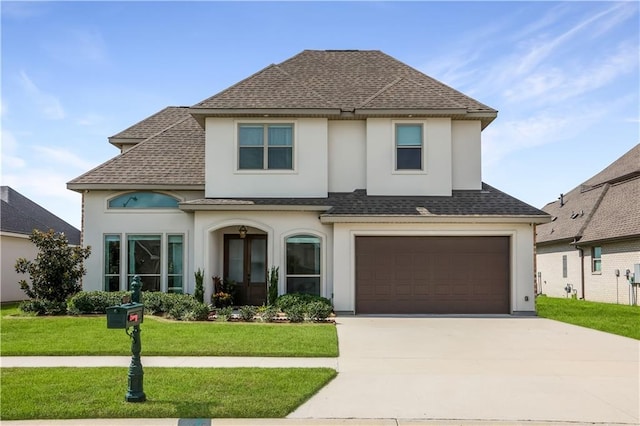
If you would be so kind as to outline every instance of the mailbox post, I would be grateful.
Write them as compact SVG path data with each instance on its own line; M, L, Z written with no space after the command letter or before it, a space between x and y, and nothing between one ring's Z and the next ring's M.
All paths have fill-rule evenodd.
M146 396L143 390L143 371L140 359L141 345L139 324L143 322L144 305L140 301L140 291L141 285L139 276L135 276L132 281L131 285L132 293L131 302L107 308L107 328L124 328L126 332L132 340L131 345L132 356L128 374L128 389L124 399L128 402L142 402L146 401ZM132 326L133 330L130 334L128 329Z

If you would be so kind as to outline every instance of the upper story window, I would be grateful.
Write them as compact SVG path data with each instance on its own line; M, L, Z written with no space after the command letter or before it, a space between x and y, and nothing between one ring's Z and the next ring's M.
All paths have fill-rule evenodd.
M238 169L243 170L293 170L293 124L273 123L275 124L240 124L238 130Z
M162 208L178 208L179 200L171 196L159 193L149 192L131 192L111 199L108 203L108 209L139 209Z
M420 124L396 124L395 129L396 170L423 170L422 162L423 154L423 126Z

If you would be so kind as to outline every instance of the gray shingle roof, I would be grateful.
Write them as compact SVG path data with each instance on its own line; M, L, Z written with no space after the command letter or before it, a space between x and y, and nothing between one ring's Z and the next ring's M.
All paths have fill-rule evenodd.
M112 189L150 186L167 187L175 186L204 187L204 174L205 170L204 157L204 131L192 116L187 114L182 120L165 129L128 150L68 183L69 189L78 189L93 185L106 185Z
M483 128L492 120L497 112L493 109L377 50L363 51L330 51L307 50L277 65L271 65L231 87L193 106L194 113L199 109L324 109L329 108L343 111L385 109L462 110L469 112L484 112L494 116L483 121Z
M0 224L0 229L5 232L27 235L31 235L33 229L37 229L43 232L48 232L51 228L56 232L64 233L70 244L76 245L80 245L80 230L74 227L39 205L7 186L2 186L0 189L0 201L1 205Z
M240 206L318 206L318 210L326 210L324 216L412 216L416 217L425 216L532 216L546 219L547 214L484 183L481 190L454 190L451 197L439 196L408 197L404 196L368 196L365 190L358 190L348 193L331 193L325 198L246 198L202 199L181 203L181 208L188 210L201 206L235 205Z
M172 126L190 115L188 107L176 107L170 106L137 123L122 131L110 137L110 139L137 139L144 140Z
M556 219L551 222L537 227L536 243L551 243L565 240L570 241L576 240L583 243L640 236L640 203L636 201L640 199L640 143L606 168L563 196L564 205L560 206L559 200L546 205L543 210Z

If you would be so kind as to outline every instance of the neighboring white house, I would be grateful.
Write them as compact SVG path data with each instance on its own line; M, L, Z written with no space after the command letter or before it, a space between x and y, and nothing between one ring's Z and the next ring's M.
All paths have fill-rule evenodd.
M29 275L19 274L14 270L17 259L22 257L32 261L39 254L37 249L29 239L34 229L47 232L51 229L65 234L71 245L80 245L80 230L67 223L50 212L22 195L8 186L1 186L0 191L0 201L1 205L0 218L1 273L0 282L0 301L4 302L24 300L28 298L17 282L23 279L29 281Z
M270 66L192 107L169 107L108 139L121 150L121 154L68 183L68 188L82 193L84 243L93 247L84 284L85 290L125 290L133 275L141 275L144 289L193 293L195 270L205 270L207 301L212 291L211 276L219 276L239 283L239 304L261 304L265 301L267 273L271 266L280 267L279 293L304 292L330 297L337 312L367 313L534 313L534 227L549 220L549 215L481 182L481 131L495 119L498 112L379 51L305 51L279 64Z
M578 298L595 301L626 304L633 302L633 290L638 290L629 285L627 270L633 275L635 264L640 264L640 143L602 171L567 193L561 195L559 199L546 205L543 209L552 216L552 221L537 228L537 248L538 292L557 297L569 297L575 293Z

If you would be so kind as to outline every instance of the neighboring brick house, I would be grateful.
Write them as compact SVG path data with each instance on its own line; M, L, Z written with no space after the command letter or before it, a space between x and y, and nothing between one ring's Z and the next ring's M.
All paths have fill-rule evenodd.
M205 270L207 301L212 293L211 276L218 276L238 282L238 304L264 304L268 269L280 267L279 293L304 292L331 298L337 312L367 313L534 313L534 225L550 220L547 214L481 182L481 131L495 119L498 112L379 51L305 51L279 64L270 66L192 107L169 107L108 139L121 150L121 154L68 183L68 188L83 194L83 227L85 243L93 247L84 289L125 290L133 275L141 276L145 290L193 293L195 270Z
M26 275L16 273L15 268L16 260L22 257L34 260L38 252L36 247L28 240L34 229L47 232L51 229L65 234L71 245L80 245L80 231L34 202L30 200L8 186L1 186L0 191L0 234L1 256L0 301L4 302L28 299L24 292L19 286L18 282L23 279L30 279Z
M640 264L640 143L602 171L542 209L552 216L552 222L537 226L537 269L539 274L538 291L550 296L567 297L566 287L568 283L577 297L593 301L628 304L632 293L626 277L627 270L633 273L635 264Z

